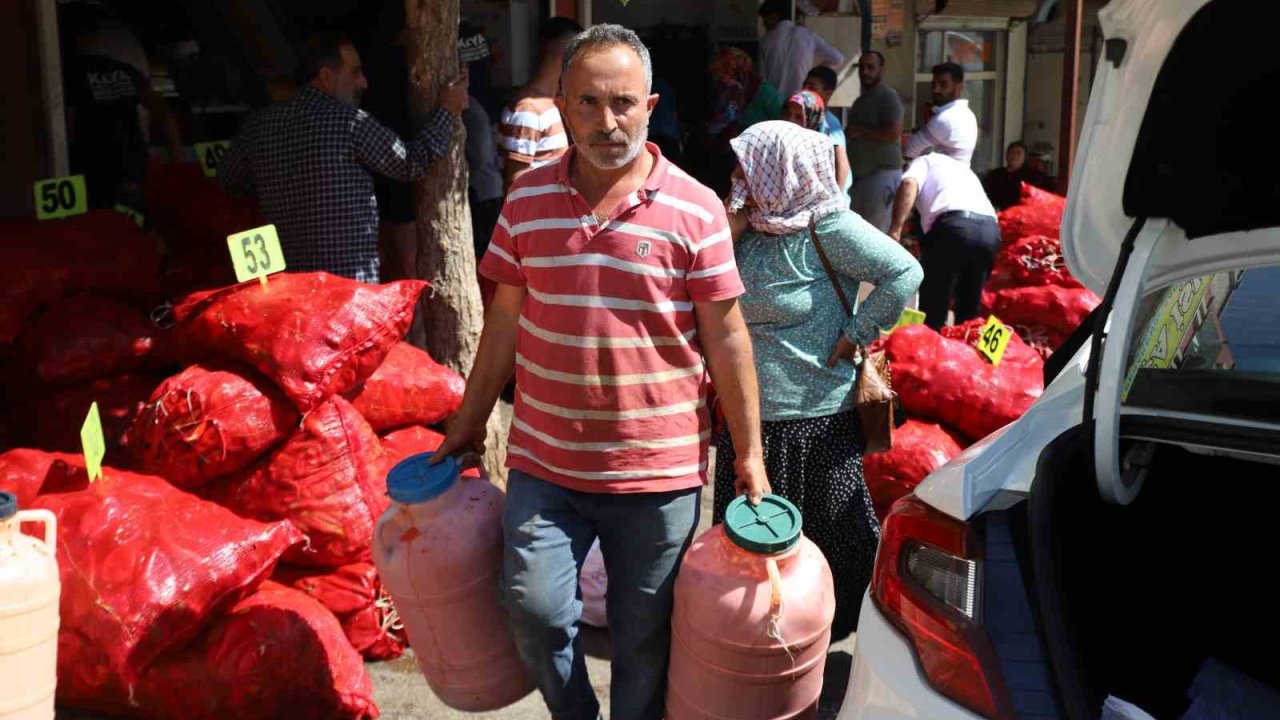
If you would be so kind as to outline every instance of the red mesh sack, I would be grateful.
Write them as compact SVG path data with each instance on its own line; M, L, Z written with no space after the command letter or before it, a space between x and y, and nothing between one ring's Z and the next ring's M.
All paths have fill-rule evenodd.
M137 297L158 297L160 293L161 245L158 235L142 231L131 218L115 210L95 209L86 213L61 220L41 222L42 233L39 240L70 264L71 274L68 285L72 289L119 293Z
M998 216L1002 239L1006 242L1033 235L1053 237L1059 237L1062 218L1067 198L1035 187L1024 182L1022 186L1021 203L999 212Z
M388 433L382 437L382 445L387 454L389 465L393 465L413 455L437 450L444 441L445 436L430 429L418 426L411 426ZM479 468L470 468L462 472L462 477L475 478L481 478Z
M206 496L242 515L263 520L290 519L308 538L307 546L292 549L285 557L287 562L313 566L334 567L370 559L373 525L389 504L385 494L386 457L375 433L345 399L333 398L303 417L301 427L276 451L241 477L233 477L205 488Z
M70 277L70 269L65 262L49 251L42 249L8 244L17 241L5 236L9 229L0 229L0 243L4 243L0 251L0 344L10 343L18 336L27 320L42 304L53 301L62 295Z
M886 452L864 455L863 460L864 475L878 517L882 522L893 503L911 492L929 474L962 452L965 443L955 435L936 423L911 419L894 430L893 448Z
M30 507L39 495L45 492L60 492L82 488L87 481L83 469L82 455L30 449L12 449L0 455L0 490L17 495L19 507Z
M275 720L283 718L302 720L363 720L377 718L380 713L373 699L373 686L359 654L354 651L334 615L305 593L268 581L254 593L233 606L186 649L163 659L147 674L137 695L145 717L191 720Z
M250 363L274 380L304 413L334 395L347 393L374 373L392 347L402 339L412 320L415 303L428 284L423 281L403 281L382 285L370 285L325 273L283 274L272 276L266 288L254 282L190 296L174 309L179 323L178 336L183 340L201 345L226 357Z
M336 615L353 647L366 658L372 660L392 660L403 654L405 644L403 630L398 614L378 579L376 568L370 563L356 563L335 569L318 572L311 568L301 568L284 565L278 567L273 579L310 595Z
M910 416L938 421L972 438L982 438L1020 416L1043 391L1042 358L1014 335L999 366L994 366L976 349L975 342L983 321L976 320L947 332L967 339L959 340L944 336L922 325L899 328L886 340L885 349L890 360L895 388Z
M52 510L58 516L58 561L61 573L60 632L79 636L83 641L70 644L96 648L95 658L59 653L59 664L72 668L96 661L103 654L108 668L127 686L135 684L145 670L165 651L183 646L200 632L216 614L248 595L271 571L284 550L302 539L290 523L264 523L241 518L214 504L182 492L161 479L104 467L102 479L89 485L81 467L78 471L82 489L50 494L47 486L33 506Z
M1054 286L1008 288L983 294L983 310L996 316L1003 322L1010 325L1043 328L1049 345L1055 349L1082 323L1100 302L1100 298L1084 287L1071 288Z
M997 256L986 289L997 290L1014 287L1049 285L1073 288L1083 287L1070 274L1061 251L1060 241L1056 238L1041 236L1027 236L1007 245Z
M108 463L119 459L119 446L123 435L141 412L149 397L161 381L156 377L144 375L122 375L93 381L87 384L59 392L40 402L35 409L35 444L42 449L73 453L81 450L80 429L92 403L97 402L106 446Z
M32 319L18 344L24 362L33 363L40 379L51 384L69 385L137 371L162 364L159 351L167 339L167 332L157 328L143 310L106 296L86 293L67 297L55 302L44 312Z
M405 342L393 346L380 367L366 380L351 402L377 432L412 425L430 425L444 420L460 407L466 381L456 372L438 363L427 353Z
M163 477L183 489L196 489L219 477L243 470L290 435L297 428L299 413L271 382L249 367L196 364L166 380L155 391L128 433L126 443L139 469Z

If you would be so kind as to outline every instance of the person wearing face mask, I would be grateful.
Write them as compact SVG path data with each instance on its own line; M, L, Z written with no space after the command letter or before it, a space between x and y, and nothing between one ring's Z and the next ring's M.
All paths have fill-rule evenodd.
M578 578L588 550L598 537L609 582L607 600L613 652L610 718L614 720L659 720L663 713L676 570L697 526L701 488L707 478L711 418L707 407L708 371L735 436L737 489L757 503L768 490L759 441L759 396L748 333L736 300L743 290L736 268L725 209L715 194L669 162L646 136L655 105L650 54L633 31L605 23L576 36L565 52L558 106L574 143L558 160L521 174L512 185L480 272L500 284L492 300L464 399L436 456L460 455L464 465L476 463L485 439L485 423L507 379L516 372L516 399L509 443L500 596L519 653L553 717L563 720L596 720L601 708L588 679L579 622Z
M736 257L746 291L741 300L761 384L770 389L761 399L764 463L773 491L798 505L804 520L804 533L818 545L830 565L835 585L836 607L831 640L843 639L856 629L862 597L870 581L880 531L862 471L863 431L851 394L858 371L853 363L857 349L874 343L897 319L922 280L921 267L906 250L851 210L837 183L830 141L823 135L784 120L752 125L731 143L738 161L728 205ZM720 523L735 493L738 430L732 427L717 437L713 522ZM821 247L846 296L852 298L863 281L875 287L848 318L816 243Z
M431 164L447 152L461 112L468 104L467 85L461 76L440 91L439 108L422 122L413 138L407 142L358 107L368 85L357 49L342 35L322 34L308 39L301 55L299 78L303 86L296 97L250 115L236 135L219 172L219 182L230 194L255 195L266 218L276 226L289 269L295 272L324 271L371 284L381 281L378 242L379 219L373 176L377 174L405 182L421 179Z

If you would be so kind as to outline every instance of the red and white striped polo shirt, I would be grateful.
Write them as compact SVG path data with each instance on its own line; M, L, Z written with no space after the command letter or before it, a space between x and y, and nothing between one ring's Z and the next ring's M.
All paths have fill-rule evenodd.
M694 303L735 298L743 293L724 209L715 194L662 157L655 144L646 145L656 161L644 187L630 196L602 226L568 180L574 149L557 162L522 174L512 187L479 271L496 282L527 287L528 292L519 320L516 353L518 391L509 442L508 466L574 490L615 493L668 491L696 487L706 478L710 420L706 406L708 378L697 336Z

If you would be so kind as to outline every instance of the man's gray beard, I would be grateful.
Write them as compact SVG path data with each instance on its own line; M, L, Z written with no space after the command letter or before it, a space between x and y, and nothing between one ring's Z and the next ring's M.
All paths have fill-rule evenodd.
M598 163L589 146L578 145L579 154L586 159L596 168L602 170L615 170L626 166L635 160L644 149L649 129L647 123L628 145L626 154L621 158L609 164Z

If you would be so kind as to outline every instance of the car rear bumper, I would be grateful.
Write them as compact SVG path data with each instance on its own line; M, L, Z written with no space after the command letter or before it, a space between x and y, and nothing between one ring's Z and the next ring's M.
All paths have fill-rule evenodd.
M867 595L863 600L850 679L844 700L837 720L919 720L923 718L934 720L981 720L979 716L938 694L925 680L918 666L912 646L888 621Z

